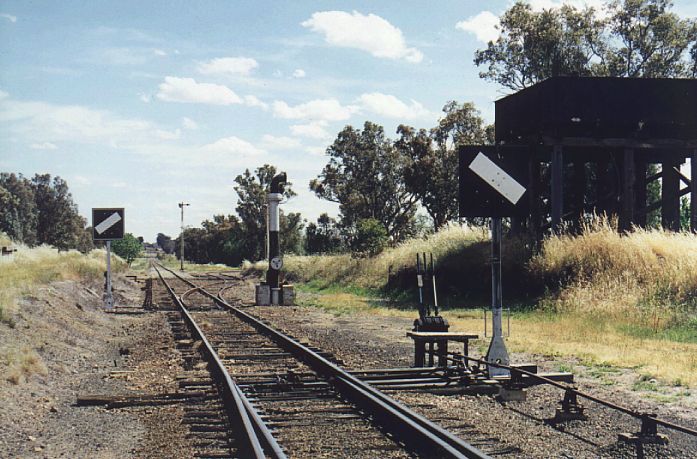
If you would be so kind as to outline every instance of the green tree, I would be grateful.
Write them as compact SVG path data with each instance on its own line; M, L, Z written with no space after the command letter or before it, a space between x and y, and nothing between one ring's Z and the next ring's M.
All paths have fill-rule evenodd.
M243 250L243 240L242 227L239 218L233 215L215 215L212 221L206 220L201 224L205 232L202 235L203 239L203 244L206 248L207 258L205 262L219 263L226 264L230 266L236 266L240 265L244 257Z
M31 246L38 244L48 244L63 250L75 248L85 251L91 250L93 246L90 239L86 237L85 230L86 220L80 216L66 182L58 176L53 178L48 174L36 174L30 181L20 174L2 173L0 177L0 229L16 240Z
M690 76L692 72L687 56L691 44L695 47L697 32L697 23L693 20L684 20L668 10L673 6L671 0L616 0L609 5L611 14L608 22L610 37L610 45L606 54L607 73L612 76L635 77L683 77Z
M130 266L133 260L141 254L143 247L142 243L130 233L126 233L123 239L111 241L111 247L114 253L124 259L128 264Z
M266 234L266 212L268 188L272 179L276 174L276 167L266 164L256 169L254 175L247 168L243 174L237 176L234 181L237 185L234 188L238 195L238 200L236 211L241 221L244 235L244 245L243 252L246 259L257 260L264 258L265 254ZM291 189L292 183L287 183L284 189L284 196L287 200L297 194ZM283 240L283 228L278 227L281 232L281 240Z
M12 173L0 173L0 230L9 235L12 239L30 246L40 243L37 238L38 209L36 205L34 190L30 181L25 178L20 174L16 175Z
M305 249L307 253L314 254L319 254L336 253L341 251L343 246L343 240L340 229L337 222L334 218L329 217L327 213L323 213L318 218L316 223L309 223L306 228L305 239Z
M499 25L500 35L496 41L490 41L485 49L476 51L474 61L477 66L486 65L488 70L480 73L481 78L494 81L509 89L518 90L555 75L589 75L593 73L595 60L601 60L605 55L605 42L602 35L603 29L603 22L597 19L593 8L588 8L581 11L565 5L560 8L546 9L540 12L534 12L529 4L518 1L501 16Z
M362 219L357 222L354 236L351 241L352 252L357 255L362 256L375 256L381 252L385 247L388 241L388 235L383 225L378 220L370 218L371 219Z
M395 148L410 159L404 171L404 181L407 189L416 195L432 220L436 232L448 222L458 217L458 147L465 145L491 143L482 119L472 103L464 103L460 105L452 100L443 107L444 117L439 120L438 126L428 131L424 129L417 131L410 126L400 125L397 130L401 137L395 143Z
M282 254L303 254L303 231L304 225L301 214L291 212L287 214L281 211L279 224L280 236L280 249Z
M206 230L202 228L185 228L184 233L184 260L199 264L206 264L210 262L210 258L206 244ZM175 254L178 260L180 259L181 249L180 251L181 237L181 233L180 236L175 239Z
M347 126L339 134L327 151L330 158L318 178L310 181L310 188L319 198L339 203L341 216L341 225L346 228L355 227L360 220L373 219L378 221L396 243L408 236L408 229L413 219L418 203L418 197L406 187L403 178L409 159L401 151L394 147L391 140L385 137L383 126L366 121L362 130Z
M680 215L681 229L684 231L689 231L691 228L690 219L691 215L690 210L690 198L684 196L681 198L680 211Z
M529 4L518 1L501 16L499 27L501 33L497 40L489 42L486 48L475 52L474 64L488 68L479 77L496 82L509 89L518 90L555 75L637 77L688 77L697 75L697 28L695 20L681 19L670 11L673 3L669 0L616 0L608 5L608 17L602 20L592 7L581 10L566 5L534 12Z
M77 242L75 249L83 253L88 253L95 248L95 244L93 240L93 231L91 226L85 228L80 232L78 233Z
M171 237L162 233L158 233L156 239L157 244L165 253L170 254L174 253L175 246L174 242Z
M48 244L60 249L77 248L87 221L78 214L77 206L73 201L66 182L56 175L52 180L50 174L36 174L31 181L34 192L35 203L38 210L37 233L37 242Z

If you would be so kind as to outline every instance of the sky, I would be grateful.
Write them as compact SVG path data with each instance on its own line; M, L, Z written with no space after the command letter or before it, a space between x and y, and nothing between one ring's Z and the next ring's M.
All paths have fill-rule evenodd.
M446 101L474 102L487 122L493 122L495 100L509 93L497 84L480 79L472 55L496 35L497 17L513 3L509 0L438 2L438 8L423 2L385 1L272 2L268 1L0 1L0 171L25 174L49 173L66 179L81 214L89 219L93 207L126 207L126 231L152 242L159 231L176 237L180 228L178 202L186 201L185 224L195 226L214 215L235 213L234 177L267 163L287 172L297 196L281 206L287 212L299 212L311 222L324 212L337 216L337 205L316 198L307 186L329 160L324 151L346 124L361 128L366 119L384 126L387 136L395 139L399 123L425 129L435 126ZM675 0L674 11L683 17L697 17L697 1ZM561 5L561 0L530 0L535 9ZM602 0L568 0L572 5L603 7Z

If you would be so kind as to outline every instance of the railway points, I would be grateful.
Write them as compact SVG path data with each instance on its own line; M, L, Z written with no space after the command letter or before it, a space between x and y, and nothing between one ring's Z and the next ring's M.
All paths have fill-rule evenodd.
M6 67L0 97L3 136L0 189L0 458L246 459L431 458L697 459L697 19L689 0L597 0L584 9L573 0L500 2L485 11L475 2L364 4L368 11L321 11L309 2L275 2L272 9L221 1L164 9L149 2L106 9L67 1L58 8L10 0L0 13ZM471 69L500 88L486 90L456 61L477 47ZM118 207L93 207L91 221L82 214L98 201Z
M599 414L607 416L606 410L631 419L617 444L650 452L669 447L674 436L697 434L693 429L621 405L578 388L567 374L541 374L534 364L506 365L511 377L490 379L485 367L492 363L455 350L447 352L441 364L437 350L424 352L434 357L434 364L428 366L368 368L347 367L344 361L288 331L274 328L263 312L285 307L254 307L249 293L243 293L250 283L238 272L205 273L184 275L156 265L157 276L150 281L142 278L144 301L152 312L165 314L186 369L177 378L181 392L171 402L185 405L186 418L182 425L189 430L196 457L373 457L503 457L522 457L526 450L513 444L502 434L492 436L475 423L453 424L451 413L408 408L418 400L468 398L474 401L497 395L504 386L535 387L534 398L544 386L560 389L556 404L550 392L539 403L550 404L555 415L539 420L539 428L561 433L587 428L602 429L589 421ZM528 402L501 401L498 406L512 411ZM135 400L111 400L112 408L134 404Z

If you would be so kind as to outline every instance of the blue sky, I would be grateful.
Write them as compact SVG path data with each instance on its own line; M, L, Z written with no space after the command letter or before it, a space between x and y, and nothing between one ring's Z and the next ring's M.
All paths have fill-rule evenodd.
M437 8L422 2L299 2L223 1L212 2L72 1L50 2L0 1L0 171L59 175L68 181L81 214L88 216L92 207L126 207L126 230L152 241L158 231L177 236L179 229L178 201L187 200L186 224L195 225L214 214L235 212L234 176L267 163L287 171L298 195L283 206L286 211L298 211L312 221L322 212L337 213L337 206L315 198L307 186L327 161L323 151L345 125L361 126L366 119L382 124L392 138L399 123L428 128L433 126L447 100L473 101L487 120L493 122L493 101L505 94L498 85L481 80L472 61L473 53L491 37L496 18L512 1L440 1ZM675 1L674 11L684 17L697 17L697 1ZM555 0L531 0L536 9L560 4ZM602 0L574 0L566 3L602 6Z

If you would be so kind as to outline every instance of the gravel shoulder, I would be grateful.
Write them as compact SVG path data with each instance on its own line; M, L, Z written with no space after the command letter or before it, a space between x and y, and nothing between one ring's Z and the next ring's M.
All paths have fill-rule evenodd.
M629 417L591 402L584 403L590 420L584 422L576 421L555 427L546 424L543 420L551 418L563 394L554 388L539 386L528 389L527 401L500 403L492 397L457 395L443 396L426 393L392 393L394 397L432 419L438 419L442 425L475 442L484 435L511 447L511 452L505 457L566 457L571 458L618 457L657 457L697 458L697 439L677 432L665 431L670 440L668 446L645 446L640 453L635 447L617 441L617 435L624 432L633 433L639 430L639 422ZM410 367L413 362L413 346L405 333L413 327L410 319L357 313L338 316L316 308L294 306L290 307L252 307L249 311L270 321L273 325L286 330L341 358L349 368ZM661 403L632 390L629 384L599 385L598 380L585 375L576 378L578 387L585 391L640 411L657 414L662 418L697 429L697 410L690 406ZM571 359L535 355L513 354L512 362L537 362L541 371L556 371L560 364L577 369L579 365Z
M163 317L158 314L107 314L101 308L101 285L64 280L39 288L34 294L21 300L14 325L0 324L0 354L6 357L0 361L0 426L0 457L37 458L79 457L101 458L190 457L179 423L180 415L173 406L114 409L108 409L98 406L75 407L77 397L87 395L128 395L176 390L177 357ZM142 302L142 293L137 283L122 277L116 277L114 286L117 306L139 307ZM34 353L38 356L34 372L18 380L9 376L16 373L16 355Z
M181 426L182 408L176 404L115 409L74 406L81 395L154 394L177 391L177 379L182 363L163 313L135 314L107 314L101 310L100 285L67 281L50 284L22 300L14 327L0 324L0 359L0 457L41 458L76 457L105 458L186 458L194 454L187 445L186 430ZM551 417L562 394L549 387L529 388L527 401L503 404L488 396L436 395L428 393L400 393L393 396L466 439L476 441L489 440L511 448L503 457L613 457L640 457L635 449L617 441L617 433L638 431L639 423L626 416L586 402L589 420L551 428L543 420ZM411 328L411 320L362 313L338 316L316 308L298 306L290 307L249 307L249 311L337 356L350 368L407 367L412 364L413 347L405 332ZM606 386L583 372L577 384L586 391L696 429L697 417L693 405L658 402L632 390L630 383ZM668 431L671 443L664 447L646 446L643 451L644 457L697 458L697 440ZM9 377L13 369L6 364L12 353L35 352L40 358L33 373L16 381ZM116 278L117 304L137 307L143 302L139 284L125 278ZM560 363L576 369L578 362L545 356L515 354L513 361L538 363L542 370L556 370ZM251 305L253 282L247 279L242 286L229 294Z

